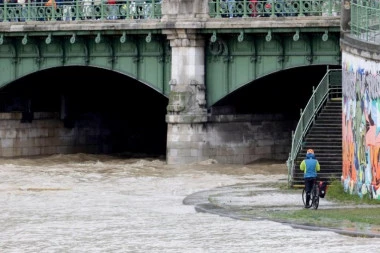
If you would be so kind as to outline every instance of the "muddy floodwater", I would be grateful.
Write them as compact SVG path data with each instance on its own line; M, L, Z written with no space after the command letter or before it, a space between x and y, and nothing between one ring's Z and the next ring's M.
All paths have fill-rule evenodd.
M221 165L210 161L184 166L168 166L163 160L145 159L122 159L109 156L87 155L59 155L33 159L0 159L0 252L131 252L187 252L196 253L211 252L220 253L237 252L376 252L380 247L380 238L351 237L327 231L315 231L291 228L291 226L266 220L243 220L195 211L194 205L183 202L189 196L194 196L199 192L206 192L216 188L241 184L247 185L258 181L269 184L286 182L286 164ZM272 198L264 201L273 202Z

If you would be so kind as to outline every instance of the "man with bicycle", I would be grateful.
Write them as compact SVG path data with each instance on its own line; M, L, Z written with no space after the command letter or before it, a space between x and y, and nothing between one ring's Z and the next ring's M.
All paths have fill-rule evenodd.
M301 162L300 166L300 170L305 172L304 173L304 179L306 195L306 201L305 206L306 208L310 208L309 202L310 202L311 191L314 183L317 177L317 172L321 171L320 170L320 165L318 161L315 157L314 152L312 149L308 149L306 154L306 158Z

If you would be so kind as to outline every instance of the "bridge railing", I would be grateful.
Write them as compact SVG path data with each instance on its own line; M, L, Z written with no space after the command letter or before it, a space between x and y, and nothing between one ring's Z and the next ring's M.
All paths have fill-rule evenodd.
M238 17L273 17L296 16L335 16L340 15L341 4L341 0L213 0L209 1L210 17L218 18L223 17L231 18Z
M149 1L111 0L49 0L47 1L41 0L13 0L6 0L0 4L0 22L12 22L35 21L61 21L84 20L106 20L129 19L161 19L161 0L155 0Z
M288 173L288 182L291 186L295 168L295 160L298 154L302 147L303 139L310 127L314 121L317 114L329 96L330 97L341 97L341 87L342 83L341 76L341 70L339 69L337 70L329 70L318 85L315 90L313 86L313 93L311 97L303 111L301 110L300 120L297 125L295 130L292 134L292 142L291 151L289 157L287 161Z
M380 2L378 1L358 0L360 1L351 1L351 33L356 37L361 40L377 43L380 41Z

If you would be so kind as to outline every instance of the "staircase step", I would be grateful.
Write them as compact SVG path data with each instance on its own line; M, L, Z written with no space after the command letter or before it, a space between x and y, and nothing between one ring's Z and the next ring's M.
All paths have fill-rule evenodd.
M341 124L342 120L341 117L334 115L329 114L329 115L324 116L322 117L318 117L317 120L320 121L324 122L326 121L330 121L335 123L336 122L340 122Z
M341 129L337 130L331 130L327 132L323 132L323 131L318 129L314 129L305 136L308 136L336 136L340 136L340 137L342 136L342 132Z
M338 137L339 138L333 137L310 137L306 139L305 139L303 143L306 145L315 144L324 144L322 143L336 144L341 145L342 139Z
M317 157L316 159L320 162L318 163L325 165L325 164L334 165L332 164L341 166L342 164L342 158L340 157L336 157L333 159L329 158ZM297 160L296 159L295 164L297 166L299 166L304 159L305 158Z
M306 136L311 135L321 136L320 135L328 136L332 135L333 136L342 136L342 132L341 129L336 130L332 129L327 132L326 130L324 131L321 129L312 129L312 131L310 131L310 132L306 134Z
M304 145L308 145L316 143L325 143L341 145L342 141L342 137L340 136L334 137L330 136L326 137L318 136L314 136L316 137L309 137L303 141Z
M328 133L321 131L313 131L311 132L310 132L305 136L310 137L315 137L313 136L320 137L337 137L341 138L342 137L342 133L341 131L329 132Z
M338 117L342 117L342 112L341 108L338 108L341 107L341 104L339 107L337 106L338 107L333 107L325 108L320 111L317 116L325 115L329 115Z
M310 148L313 149L316 155L320 155L322 153L341 152L342 150L341 144L340 146L332 146L324 144L316 144L314 145L306 145ZM306 154L306 151L302 153Z
M331 110L332 111L340 112L340 113L342 112L341 109L342 104L341 103L338 103L334 104L328 104L323 107L321 111L322 112L326 112Z
M320 164L321 170L321 172L334 172L334 173L338 171L338 172L342 173L342 165L337 163L336 165L332 165ZM300 166L296 166L296 170L300 170Z
M330 126L329 125L325 126L320 125L318 124L314 124L309 131L310 133L310 131L319 130L319 131L322 130L327 133L331 130L340 130L341 132L341 123L340 125L338 124L334 124Z
M341 173L325 173L319 172L318 174L318 178L320 179L324 178L322 179L340 179L341 175ZM300 175L296 177L294 175L293 179L293 182L303 182L304 180L304 175L302 175L304 174Z
M338 127L338 126L342 127L342 123L341 121L337 122L330 122L316 121L314 124L314 126L319 127Z
M333 171L329 170L331 171L320 169L322 170L318 172L318 174L319 176L324 175L322 176L326 177L330 175L337 175L338 173L339 177L340 177L342 173L341 171ZM302 172L293 175L293 178L296 179L303 179L304 175L305 174L301 171Z
M341 129L342 122L339 120L334 121L330 120L318 120L312 125L315 127L327 127L332 128ZM328 132L327 130L326 132Z
M338 149L340 150L342 149L341 145L342 147L341 141L339 142L332 142L326 141L327 142L320 141L322 142L310 141L306 141L302 144L305 146L312 147L310 148L314 150L322 147L330 151L336 150L334 152ZM324 152L326 152L325 150Z
M325 123L338 124L342 124L342 120L340 118L336 119L320 118L318 119L317 119L319 124Z
M337 150L340 151L342 150L340 149L334 150L330 150L322 152L323 151L317 151L314 149L316 156L317 159L332 157L342 157L342 153L336 152ZM306 150L305 152L296 156L298 160L298 158L302 158L302 160L305 159L306 154Z
M334 121L338 121L342 122L342 120L341 115L337 115L329 113L329 114L320 115L315 119L319 120L318 119L330 120Z

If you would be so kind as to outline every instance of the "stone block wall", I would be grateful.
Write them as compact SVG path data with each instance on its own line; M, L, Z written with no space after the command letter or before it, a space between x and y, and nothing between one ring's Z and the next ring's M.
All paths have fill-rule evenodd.
M219 115L210 117L208 122L203 124L168 124L167 154L167 162L170 164L184 164L202 161L209 159L214 159L220 163L229 164L245 164L264 159L276 160L286 162L291 145L291 132L295 125L295 121L285 121L281 115Z
M34 120L27 123L21 123L22 114L18 112L12 113L0 113L0 157L8 157L31 156L57 154L82 153L102 153L107 152L108 147L106 142L102 141L109 135L108 130L97 127L96 123L87 120L80 122L81 126L72 128L65 128L63 123L55 113L34 113Z

